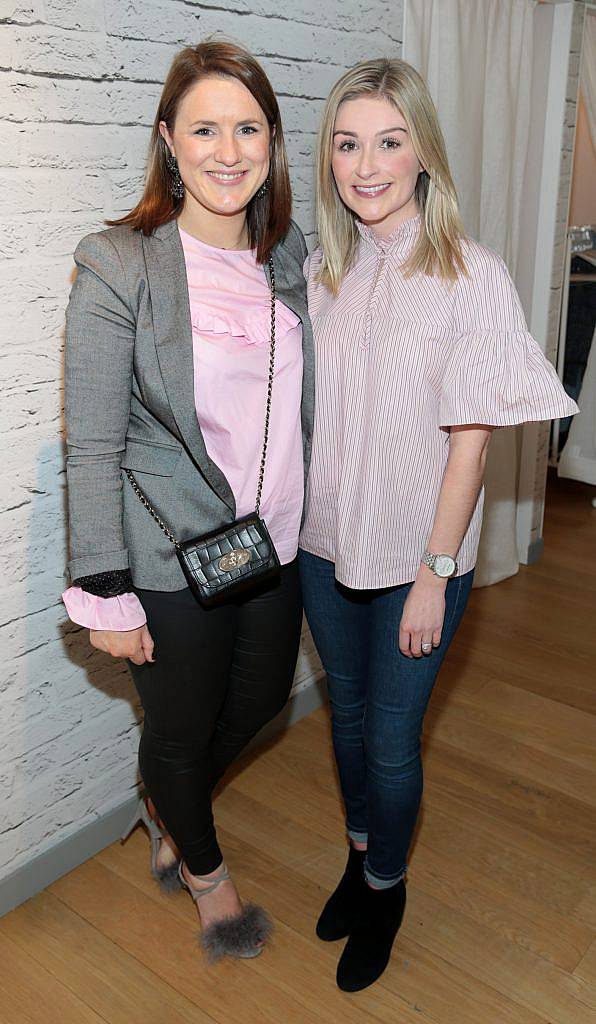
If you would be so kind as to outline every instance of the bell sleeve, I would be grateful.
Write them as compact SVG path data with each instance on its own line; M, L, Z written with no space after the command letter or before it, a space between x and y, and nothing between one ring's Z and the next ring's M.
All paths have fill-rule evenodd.
M461 277L455 286L454 323L455 330L443 377L439 414L441 427L471 424L483 424L498 427L569 416L579 411L577 405L566 393L553 367L527 329L520 301L506 266L500 258L488 250L474 244L467 262L470 277Z

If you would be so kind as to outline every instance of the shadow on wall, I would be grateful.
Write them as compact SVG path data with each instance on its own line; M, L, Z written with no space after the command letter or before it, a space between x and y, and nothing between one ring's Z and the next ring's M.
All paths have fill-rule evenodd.
M82 729L84 771L81 780L81 795L85 795L84 818L100 817L101 813L124 801L138 783L137 750L142 713L138 697L125 662L117 662L90 646L88 629L71 623L61 605L64 615L59 627L68 661L77 669L81 680L80 694L82 698L80 725ZM68 500L66 476L66 445L63 439L61 446L61 497L63 532L63 545L65 564L68 556ZM70 287L76 279L76 269L72 270ZM64 439L66 431L62 410L62 434ZM100 781L103 775L109 781L107 787ZM89 699L90 708L86 706L85 693ZM121 706L122 702L129 706L125 709ZM65 586L70 581L65 576Z
M38 446L35 475L17 480L11 502L26 492L26 513L21 534L12 511L14 534L5 547L8 612L5 617L5 676L0 687L11 699L5 700L3 718L3 756L0 771L0 796L3 806L3 821L0 830L0 878L10 874L131 796L136 783L136 756L140 715L136 695L125 664L116 664L89 646L87 631L69 622L60 595L66 584L66 475L64 465L64 442L59 439L60 408L56 408L51 429L43 422L43 434L55 433L56 441L44 441ZM28 411L36 414L35 384L28 388ZM16 545L22 554L15 559Z
M64 605L60 602L61 615L58 628L61 639L65 664L72 684L65 683L67 700L72 703L72 713L69 717L67 739L68 775L70 794L77 794L74 817L70 820L68 809L57 824L61 839L130 798L138 782L137 752L142 711L126 662L113 659L90 646L88 629L74 624L67 617ZM63 439L60 448L60 501L63 530L64 566L68 556L68 501L66 475L66 446ZM57 736L59 748L63 748L62 738ZM64 575L63 587L69 584L68 578ZM73 270L71 286L76 276ZM63 420L63 438L66 432Z

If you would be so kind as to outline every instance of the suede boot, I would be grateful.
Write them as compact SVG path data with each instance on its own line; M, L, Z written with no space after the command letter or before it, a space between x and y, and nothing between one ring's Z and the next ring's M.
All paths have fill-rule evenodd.
M348 861L343 875L337 887L327 902L319 918L316 928L316 935L324 941L335 941L349 935L351 930L359 916L362 899L366 895L365 891L368 887L364 878L364 863L366 856L366 850L358 850L350 846Z
M362 901L360 917L351 931L337 968L337 984L342 991L353 992L366 988L381 976L389 961L394 940L402 921L406 900L406 886L403 880L391 888L376 890L366 884L366 892Z

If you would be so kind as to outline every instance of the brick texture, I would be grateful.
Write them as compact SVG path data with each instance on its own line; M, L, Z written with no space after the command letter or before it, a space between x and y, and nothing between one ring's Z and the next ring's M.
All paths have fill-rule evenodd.
M138 198L152 117L165 73L179 47L218 31L245 43L261 58L281 99L295 191L295 216L310 238L313 232L312 147L324 97L342 71L364 57L401 53L403 3L399 0L297 0L285 6L271 0L0 0L0 240L2 317L0 439L3 469L0 496L0 642L2 646L0 804L0 879L128 798L135 784L139 711L125 667L91 650L84 631L69 623L61 602L66 556L65 479L63 464L62 369L64 311L73 275L72 251L83 234L101 228L103 219L125 213ZM309 635L305 634L295 686L307 686L319 669Z

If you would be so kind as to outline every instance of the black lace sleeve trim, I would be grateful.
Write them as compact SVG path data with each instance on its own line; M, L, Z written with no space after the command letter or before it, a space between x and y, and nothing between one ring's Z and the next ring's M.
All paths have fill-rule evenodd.
M73 581L73 585L80 587L85 591L93 595L105 598L118 596L132 591L134 587L130 569L124 569L104 572L81 577Z

